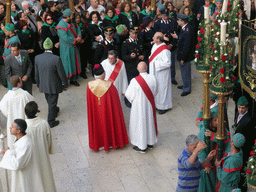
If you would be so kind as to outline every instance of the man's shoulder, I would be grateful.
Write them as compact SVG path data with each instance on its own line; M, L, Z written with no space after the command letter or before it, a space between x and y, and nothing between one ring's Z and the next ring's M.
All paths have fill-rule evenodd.
M14 58L15 57L11 54L10 53L7 57L6 55L5 62L6 62Z

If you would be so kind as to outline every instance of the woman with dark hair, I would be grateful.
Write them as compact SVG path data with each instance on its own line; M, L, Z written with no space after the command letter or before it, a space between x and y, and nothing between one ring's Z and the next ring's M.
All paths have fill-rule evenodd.
M116 16L117 14L118 16L121 12L121 2L122 4L121 0L112 0L112 5L115 9Z
M44 21L44 17L46 14L46 12L42 10L41 10L39 11L38 12L38 13L36 17L36 22L38 30L39 36L41 36L41 29L43 25Z
M5 6L1 1L0 4L0 21L4 20L6 14L5 13Z
M146 54L145 57L146 58L148 59L151 53L151 49L153 45L152 44L152 39L156 31L155 30L153 27L154 21L150 16L146 16L143 18L143 22L140 26L141 33L140 31L139 35L139 39L141 39L141 42L143 46L143 48Z
M12 1L11 4L11 20L15 25L16 23L14 18L17 16L18 12L16 7L15 2Z
M170 19L174 19L177 20L177 15L175 7L174 8L173 3L169 2L168 1L165 5L166 7L169 11L169 17Z
M79 0L79 3L75 6L75 10L79 13L80 13L81 15L82 11L86 11L87 10L86 5L86 1L84 0Z
M81 72L80 76L81 76L85 79L87 79L86 71L87 63L89 59L89 54L86 53L90 52L91 45L90 47L90 45L91 43L88 29L84 22L83 23L80 14L76 12L75 14L74 12L74 20L73 22L75 27L78 28L79 26L81 33L81 34L83 41L80 45L79 43L78 45L80 52L81 68Z
M108 6L105 11L106 15L103 21L103 27L112 26L113 26L115 29L118 24L119 26L119 18L115 13L115 8L112 6Z
M59 10L58 12L57 3L53 1L48 1L47 3L49 10L46 12L49 13L52 15L53 19L53 21L55 22L56 26L61 19L62 15L62 14Z
M126 25L127 28L131 28L131 27L139 25L138 20L136 13L132 12L131 9L131 3L126 1L127 2L123 2L121 6L121 12L119 16L120 20L120 24L122 24Z
M96 11L92 11L90 15L90 23L88 27L88 29L90 36L91 42L92 42L90 63L92 64L92 70L94 66L94 61L93 61L95 50L98 44L103 40L103 36L102 23L100 20L100 14Z
M90 20L89 22L90 18L90 15L88 11L82 11L81 14L81 21L86 25L87 29L89 24Z
M51 14L47 13L44 17L44 21L43 25L41 29L41 48L43 44L43 43L48 36L52 41L54 45L53 48L53 54L57 55L61 55L59 53L59 38L57 34L56 25L54 21L53 20L53 16Z
M150 10L151 6L151 2L150 0L146 0L143 4L143 10L140 12L139 17L139 24L142 24L143 22L143 18L147 16L150 16L153 20L153 12Z

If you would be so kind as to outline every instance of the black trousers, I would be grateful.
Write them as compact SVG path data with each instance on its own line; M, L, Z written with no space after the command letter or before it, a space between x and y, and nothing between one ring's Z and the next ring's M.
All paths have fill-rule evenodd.
M58 99L59 94L46 94L45 92L45 97L47 101L48 105L48 119L47 119L49 124L51 125L54 122L57 115L58 109L57 105Z

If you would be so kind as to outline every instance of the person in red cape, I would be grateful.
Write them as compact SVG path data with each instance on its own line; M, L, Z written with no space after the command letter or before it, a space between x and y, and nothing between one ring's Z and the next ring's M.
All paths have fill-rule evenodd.
M89 142L89 146L92 150L97 151L104 146L104 151L109 151L111 146L114 150L118 147L122 148L129 143L127 132L122 109L118 93L113 83L104 80L105 76L104 70L102 66L97 63L94 67L95 80L88 83L87 90L87 104L88 124Z

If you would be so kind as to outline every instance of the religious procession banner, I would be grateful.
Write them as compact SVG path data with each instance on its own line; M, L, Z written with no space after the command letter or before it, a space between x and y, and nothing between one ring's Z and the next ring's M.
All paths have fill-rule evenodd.
M253 20L251 21L243 21L241 27L240 35L240 39L241 45L240 43L239 62L239 75L240 81L242 88L248 92L252 98L256 98L256 31L254 28L255 21Z

